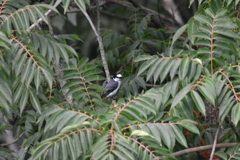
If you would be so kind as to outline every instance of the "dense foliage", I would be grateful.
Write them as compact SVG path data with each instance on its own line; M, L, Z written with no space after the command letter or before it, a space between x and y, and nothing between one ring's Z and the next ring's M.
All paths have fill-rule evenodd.
M116 70L123 75L122 87L116 96L116 103L110 99L102 100L100 95L104 90L101 84L105 79L103 64L103 60L100 55L93 59L83 57L84 53L79 53L79 48L75 45L82 41L76 34L54 34L52 29L50 12L56 14L63 15L72 7L78 8L86 17L81 20L91 22L88 16L89 7L100 9L108 0L102 4L95 1L84 0L59 0L47 3L38 3L33 1L17 0L0 0L0 17L1 26L0 35L0 135L9 136L5 130L12 130L19 146L17 154L13 156L4 143L0 146L0 159L57 159L100 159L130 159L134 160L143 159L171 159L210 158L239 159L239 146L235 143L240 141L239 126L240 114L239 79L240 67L239 31L240 26L239 13L239 0L199 0L194 4L199 7L193 17L184 25L176 27L168 26L162 26L156 23L156 12L151 12L133 0L114 2L123 5L131 5L131 9L126 11L129 15L127 25L127 33L121 34L106 28L101 30L102 40L108 65L111 71ZM189 0L189 7L193 4L193 0ZM162 18L162 22L171 23ZM186 150L192 147L196 150Z

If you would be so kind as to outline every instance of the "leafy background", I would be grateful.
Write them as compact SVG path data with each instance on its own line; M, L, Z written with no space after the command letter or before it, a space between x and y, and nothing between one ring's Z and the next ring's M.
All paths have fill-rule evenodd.
M182 21L175 17L175 10L169 10L162 4L167 1L147 2L141 1L137 4L135 0L121 1L110 0L102 1L77 0L37 1L13 0L1 0L0 62L0 134L3 141L0 145L0 159L95 159L193 159L239 159L239 143L240 139L239 128L240 112L239 97L239 74L240 70L239 59L240 54L239 45L239 0L209 0L187 1L184 5L188 8L185 12L192 11L193 15L187 17ZM116 101L101 99L100 93L104 91L102 84L108 75L108 68L113 75L115 71L123 75L122 87L116 96ZM73 23L79 23L77 27L71 26L73 19L69 15L76 12L77 20ZM109 22L105 16L114 18ZM3 140L13 137L11 142ZM64 29L60 30L61 25Z

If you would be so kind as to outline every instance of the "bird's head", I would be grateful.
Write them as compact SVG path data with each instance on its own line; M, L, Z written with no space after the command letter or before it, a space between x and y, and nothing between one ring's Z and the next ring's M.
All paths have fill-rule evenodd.
M114 81L120 81L122 77L122 75L120 74L116 74L113 78Z

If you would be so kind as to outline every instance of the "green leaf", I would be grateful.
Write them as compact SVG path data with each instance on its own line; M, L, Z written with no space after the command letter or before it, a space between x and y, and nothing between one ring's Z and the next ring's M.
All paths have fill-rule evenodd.
M28 87L32 81L35 73L36 67L35 63L34 65L33 63L32 66L29 72L29 76L28 77L25 81L26 86Z
M153 58L153 56L147 55L141 55L137 57L134 59L134 63L135 62L145 61Z
M202 38L210 40L210 35L204 32L195 32L197 33L193 33L192 36L199 38Z
M230 29L237 28L237 25L231 22L223 22L219 21L221 22L216 22L214 25L214 26L219 27L229 28Z
M155 138L153 136L144 131L140 130L134 130L131 134L130 136L151 136L149 137Z
M190 131L199 135L200 135L198 128L193 124L197 124L197 123L191 120L185 119L183 120L181 120L177 122L179 124Z
M20 113L21 115L26 105L29 94L28 90L29 89L25 88L21 96L19 107L20 107Z
M170 150L171 149L173 148L172 144L172 140L173 141L175 141L175 139L173 140L173 137L171 137L171 133L167 130L167 128L166 124L161 124L160 123L156 124L156 125L158 129L161 134L161 137L163 141L167 146Z
M61 149L61 155L63 160L67 160L68 155L67 157L67 155L68 147L66 143L67 143L65 139L61 139L60 141Z
M21 82L24 83L24 81L25 81L28 76L29 78L29 71L32 63L32 59L30 57L27 61L22 74L21 78Z
M172 61L174 61L174 65L173 63L172 67L170 71L170 76L172 80L176 74L179 67L181 63L182 59L177 59Z
M228 158L227 154L223 151L217 151L219 152L215 152L214 154L223 159L228 159Z
M181 63L178 76L179 76L179 79L182 80L185 78L189 70L190 62L191 62L188 57L184 57L181 62Z
M49 23L48 22L47 18L41 8L37 7L32 8L36 10L36 13L38 13L38 15L41 19L42 17L42 19L45 23Z
M64 13L65 15L68 8L70 1L71 0L63 0Z
M143 117L142 119L143 115L146 119L146 114L144 115L140 114L138 110L137 112L135 109L129 107L125 109L124 109L123 113L126 112L124 113L128 113L128 115L132 117L133 118L134 118L139 121L142 122L144 121ZM131 106L130 104L129 106ZM136 106L135 108L137 108ZM143 111L142 113L144 113Z
M163 70L160 75L161 81L162 83L163 81L167 76L167 75L170 71L170 69L171 69L173 64L174 64L175 61L171 60L169 60L167 64L164 66Z
M151 66L148 71L147 76L147 81L153 76L151 75L156 75L155 72L156 72L156 68L159 69L159 67L157 67L162 61L164 59L156 59Z
M228 12L228 10L224 8L220 8L217 12L216 14L216 18L223 16Z
M188 28L187 29L187 33L189 38L192 44L193 43L194 43L196 37L192 36L193 34L197 32L195 21L194 22L192 18L189 22Z
M189 3L188 9L189 7L190 9L190 7L194 1L195 0L190 0Z
M54 160L55 159L59 159L59 153L60 155L59 151L60 151L59 147L59 143L54 143L53 150L53 156L52 154Z
M153 76L154 76L154 83L156 83L156 82L159 78L159 77L161 74L164 68L170 60L168 59L162 59L160 63L158 65Z
M175 42L186 29L188 26L188 24L186 24L184 25L178 29L174 35L173 36L171 46L172 47Z
M92 75L90 76L89 76L85 78L85 82L96 81L104 80L106 79L102 76L98 75Z
M177 93L173 100L172 105L171 103L171 108L175 107L185 96L190 90L192 86L192 84L188 84L188 85L184 87L181 91Z
M138 98L134 100L134 104L135 103L141 106L147 110L148 110L154 114L155 116L156 114L156 112L154 108L154 104L152 104L148 98L140 96L139 98L138 96Z
M208 99L210 103L212 103L215 107L215 99L211 92L212 91L210 91L206 88L202 86L199 86L197 87L199 90L203 95L206 99Z
M3 108L4 112L3 113L7 115L9 115L10 111L10 107L5 99L1 96L0 97L0 109Z
M188 148L187 142L185 137L180 129L174 124L170 124L170 125L172 128L172 129L177 141L185 147Z
M76 154L75 147L75 146L71 137L69 136L67 136L67 140L68 144L67 142L69 150L69 154L71 158L72 159L76 159L75 152Z
M16 103L19 99L22 94L23 88L24 88L23 85L20 84L15 91L13 97L13 103Z
M215 15L212 9L210 8L208 8L203 11L212 18L215 18Z
M63 58L68 65L69 61L69 57L65 49L59 44L57 44L58 50L60 54L61 52L61 54Z
M194 102L195 102L196 105L199 111L205 116L206 116L206 112L205 105L202 99L198 93L195 91L193 90L190 92Z
M240 113L239 115L240 111L240 103L239 103L237 104L233 107L233 108L231 112L231 117L232 121L235 125L236 127L240 119Z
M111 151L119 158L122 159L128 159L130 157L125 156L125 154L116 150ZM111 159L113 160L116 158ZM108 158L110 159L112 158Z
M30 92L30 100L33 106L38 112L41 116L42 113L41 112L40 103L37 96L31 91Z
M227 29L220 28L216 28L215 30L214 28L214 32L228 37L233 38L239 38L239 36L235 33Z
M87 12L86 11L86 9L85 2L82 0L75 0L75 3L77 3L79 8L80 7L81 7L83 11Z
M32 154L33 160L37 160L38 159L45 153L46 153L47 149L49 148L51 144L47 143L43 143L45 144L42 144L39 146L33 151L33 156Z
M139 69L137 76L141 75L141 74L147 70L157 59L153 58L151 59L150 59L144 62Z
M210 46L210 42L208 40L202 39L197 40L194 44L197 45L202 45L210 47L208 46Z
M47 69L41 68L41 70L45 77L47 81L50 88L52 88L53 78L51 74L52 73L48 73L50 72L46 70Z
M202 15L195 15L194 18L200 22L207 24L210 26L212 26L212 20L206 16Z
M34 78L34 83L37 91L38 91L40 84L40 69L41 68L37 67Z
M58 13L58 10L54 7L51 5L49 5L40 3L34 6L40 7L43 7L54 11L54 12ZM57 2L56 3L57 5Z
M2 83L2 85L0 82L0 94L1 92L3 96L4 94L5 99L11 104L12 104L12 93L9 91L12 91L6 88L9 88L9 85L8 87L6 83Z
M104 92L102 91L104 91L103 87L96 84L90 84L88 87L88 88L93 89L100 91Z
M149 128L150 133L154 136L154 140L155 138L159 144L160 145L162 145L161 134L161 130L159 133L159 130L157 126L159 124L155 125L157 124L147 123L147 125Z
M219 49L217 48L223 49L227 51L231 49L232 48L228 47L230 46L225 43L221 42L215 42L214 45L217 49L214 49L214 53L218 53L219 55L219 50L218 52ZM220 55L221 53L222 49L221 51L220 49ZM226 55L225 54L225 56L226 56Z

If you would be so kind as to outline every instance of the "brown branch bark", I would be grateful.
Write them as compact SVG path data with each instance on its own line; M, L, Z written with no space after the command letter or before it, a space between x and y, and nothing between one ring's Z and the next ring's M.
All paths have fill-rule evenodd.
M188 153L193 152L207 150L211 149L213 146L214 145L205 145L207 146L203 146L191 148L179 151L172 154L173 156L177 156ZM235 146L235 145L239 143L223 143L221 144L216 144L215 148L226 148Z

